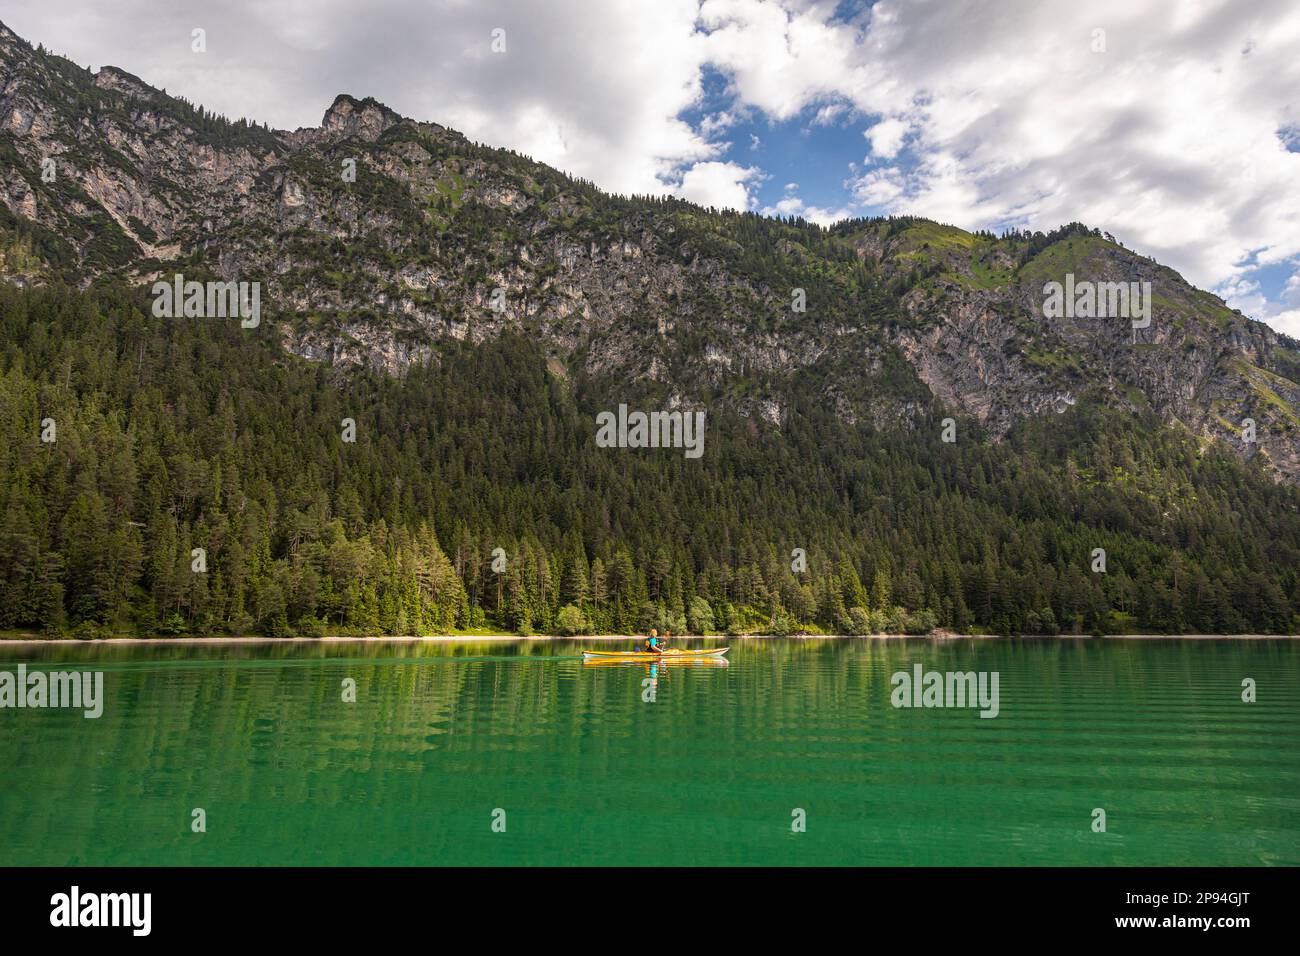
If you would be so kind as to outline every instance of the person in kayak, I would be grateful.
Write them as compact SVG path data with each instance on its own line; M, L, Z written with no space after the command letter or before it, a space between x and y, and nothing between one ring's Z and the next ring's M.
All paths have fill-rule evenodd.
M659 644L657 629L651 628L650 635L645 641L644 646L645 651L655 653L662 653L662 649Z

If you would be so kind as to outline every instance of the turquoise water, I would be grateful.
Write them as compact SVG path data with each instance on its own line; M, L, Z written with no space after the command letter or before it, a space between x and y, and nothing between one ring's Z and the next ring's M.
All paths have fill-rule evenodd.
M250 645L0 645L0 668L103 670L106 707L97 721L68 710L0 710L0 862L7 864L885 864L925 865L1300 864L1300 641L917 640L791 639L734 641L728 666L584 665L571 642L433 644L363 643ZM926 670L998 672L999 715L985 720L970 708L898 709L891 705L891 675L920 663ZM1257 702L1241 701L1243 677L1257 681ZM206 833L191 832L194 808L206 813ZM345 678L356 681L356 703L342 700ZM1095 808L1106 813L1106 833L1092 832ZM794 833L795 810L804 810L806 830Z

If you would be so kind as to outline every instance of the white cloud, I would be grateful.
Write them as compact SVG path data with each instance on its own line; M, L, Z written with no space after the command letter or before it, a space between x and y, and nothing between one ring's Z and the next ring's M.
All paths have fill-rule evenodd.
M756 167L745 167L733 162L705 161L695 164L686 170L674 192L683 198L701 205L742 210L748 210L753 204L751 190L761 176L761 170Z
M896 156L901 147L909 127L907 123L894 117L881 120L868 129L864 134L869 141L872 153L876 156L883 159L889 159Z
M724 132L735 124L740 118L728 110L714 114L706 115L699 124L699 131L701 136L710 140L720 133Z
M827 27L826 20L835 12L833 3L790 4L789 8L779 3L756 0L703 0L698 17L708 34L703 44L709 63L729 73L740 100L761 110L774 119L783 121L796 115L816 99L838 100L845 89L854 87L856 77L844 69L847 63L863 56L855 51L853 28L847 26Z
M833 125L845 118L850 111L848 105L842 102L838 102L819 107L812 121L813 126L826 126Z
M1277 299L1271 302L1263 293L1257 281L1241 278L1229 280L1215 290L1232 307L1264 320L1276 329L1300 340L1300 272L1291 275Z
M764 207L761 211L763 215L791 217L797 216L826 227L854 214L849 207L842 207L834 210L805 203L802 199L796 196L787 195L773 205Z
M1274 329L1300 341L1300 308L1273 313L1263 317Z
M881 168L865 173L853 183L853 192L858 202L865 206L892 209L904 194L906 187L905 177L901 171L890 168Z

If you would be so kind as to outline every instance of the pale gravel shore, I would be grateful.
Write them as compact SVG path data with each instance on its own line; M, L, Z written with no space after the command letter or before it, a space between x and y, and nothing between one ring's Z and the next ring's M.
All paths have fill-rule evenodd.
M594 641L619 642L644 640L644 635L588 635L573 637L542 635L524 637L516 635L436 635L432 636L382 636L360 637L338 636L308 637L224 636L202 637L132 637L88 639L23 637L0 638L0 646L72 644L156 645L165 644L225 645L386 643L404 644L433 643ZM810 640L842 639L955 641L962 640L1062 640L1087 641L1099 639L1088 635L966 635L947 632L938 632L926 635L786 635L787 639ZM1178 635L1144 634L1140 635L1102 635L1100 639L1113 640L1298 640L1300 635L1220 634L1186 634ZM782 639L774 635L706 636L680 635L673 640L754 641Z

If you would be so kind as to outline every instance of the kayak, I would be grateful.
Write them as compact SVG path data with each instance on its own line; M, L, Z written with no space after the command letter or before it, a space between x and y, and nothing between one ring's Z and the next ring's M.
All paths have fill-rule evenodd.
M721 657L732 648L704 648L697 650L685 650L673 648L659 652L652 650L584 650L581 657L586 661L707 661L707 659Z
M609 660L632 661L683 661L721 658L728 651L729 647L708 649L669 649L662 652L583 650L584 661L602 661Z
M641 667L653 672L657 668L729 668L729 659L724 656L689 656L675 655L653 661L647 660L623 659L608 657L587 658L583 660L583 668L622 667Z

